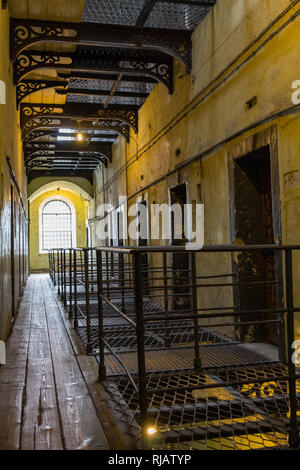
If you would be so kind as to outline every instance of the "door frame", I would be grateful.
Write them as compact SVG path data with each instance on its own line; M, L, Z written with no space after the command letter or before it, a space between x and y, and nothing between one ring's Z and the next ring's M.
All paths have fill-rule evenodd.
M275 244L282 245L282 229L281 216L280 193L279 165L278 158L278 143L277 126L275 125L249 136L245 137L227 148L228 166L229 190L230 218L230 235L231 243L235 244L236 239L235 230L235 199L234 176L234 163L236 159L246 156L264 147L269 147L270 162L271 182L272 206L273 229ZM283 291L283 265L280 251L275 258L275 270L280 283L276 291L276 305L282 305ZM280 359L284 358L284 343L285 339L284 328L283 326L279 334L278 343ZM236 265L232 259L233 272L236 272Z

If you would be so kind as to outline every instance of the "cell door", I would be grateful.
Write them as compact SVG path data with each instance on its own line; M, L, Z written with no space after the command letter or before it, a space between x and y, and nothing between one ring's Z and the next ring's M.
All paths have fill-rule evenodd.
M234 181L235 231L235 238L240 244L253 245L271 245L275 244L273 212L273 193L271 173L270 152L269 146L265 146L234 161ZM273 252L246 252L239 255L236 267L239 281L244 285L239 285L237 293L239 308L243 310L268 310L269 313L257 313L247 317L243 317L243 321L270 319L277 317L274 311L278 305L278 282L281 277L279 264ZM266 342L277 345L279 336L278 324L273 323L244 326L240 332L241 340Z
M172 276L173 288L172 297L173 295L172 304L174 310L187 310L191 309L189 282L189 257L188 253L173 253L172 258ZM178 204L181 208L182 217L181 222L181 230L180 239L175 232L175 226L174 213L171 211L171 246L184 246L187 242L184 232L184 206L187 202L187 197L186 184L182 184L170 189L170 201L171 205ZM176 232L180 232L177 229Z

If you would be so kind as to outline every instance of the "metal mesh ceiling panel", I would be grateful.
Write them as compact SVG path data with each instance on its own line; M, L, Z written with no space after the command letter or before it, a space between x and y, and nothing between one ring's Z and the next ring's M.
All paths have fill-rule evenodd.
M144 0L112 0L108 1L98 0L86 0L83 16L83 22L89 22L106 23L111 24L128 25L135 26L138 16L144 5Z
M192 6L181 4L170 4L157 2L152 11L145 25L146 27L171 29L194 30L208 13L210 9L209 7Z
M156 2L145 24L147 27L171 29L194 30L208 13L211 7L197 5L193 4L193 0L186 0L183 4L179 3L170 3L166 1L162 2ZM83 17L83 22L93 22L134 26L145 4L145 0L112 0L108 1L98 0L86 0ZM215 4L214 0L211 0L212 7Z

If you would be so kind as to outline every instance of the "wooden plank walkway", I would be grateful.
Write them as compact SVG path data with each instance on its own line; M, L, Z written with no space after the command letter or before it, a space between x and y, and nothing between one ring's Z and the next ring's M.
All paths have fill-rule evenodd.
M51 289L47 275L31 275L28 281L15 325L7 345L7 364L0 367L0 450L62 450L85 449L103 450L109 447L86 383L79 366L78 358L71 342Z

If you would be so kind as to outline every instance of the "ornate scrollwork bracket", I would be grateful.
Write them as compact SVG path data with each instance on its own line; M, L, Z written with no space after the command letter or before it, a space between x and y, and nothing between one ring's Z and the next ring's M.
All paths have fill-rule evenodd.
M113 49L98 49L92 50L87 48L81 49L75 53L58 53L35 51L24 51L18 55L14 64L14 81L17 85L20 81L25 82L24 78L27 74L36 70L47 69L67 69L73 71L91 71L98 72L135 75L140 76L150 77L164 84L172 95L173 91L173 60L165 54L144 54L134 51L120 51Z
M20 109L21 115L21 126L22 132L24 131L28 121L29 121L35 118L57 118L59 119L64 117L81 121L88 119L93 121L99 119L102 121L106 120L113 121L120 121L129 125L137 134L138 130L138 110L136 106L112 107L105 109L95 105L90 106L86 105L83 107L75 103L63 105L43 104L36 104L26 103L21 105Z
M14 61L18 54L33 44L44 42L66 42L78 45L92 45L102 47L120 47L129 50L138 49L147 51L151 50L155 51L162 52L184 63L189 73L191 70L192 52L191 31L175 30L171 30L152 28L141 28L108 24L86 23L72 23L34 20L30 19L17 19L11 18L11 57Z
M26 80L24 79L17 84L16 91L16 95L17 109L21 101L26 97L35 92L51 88L63 87L64 91L68 85L68 81L53 81L47 80L49 81L35 80Z
M130 128L127 123L115 120L96 120L92 122L81 119L80 122L66 118L48 118L42 117L40 118L33 118L25 123L22 129L22 136L24 141L28 142L36 138L41 137L50 130L56 131L61 128L80 130L98 130L113 131L123 136L128 143L130 140Z

